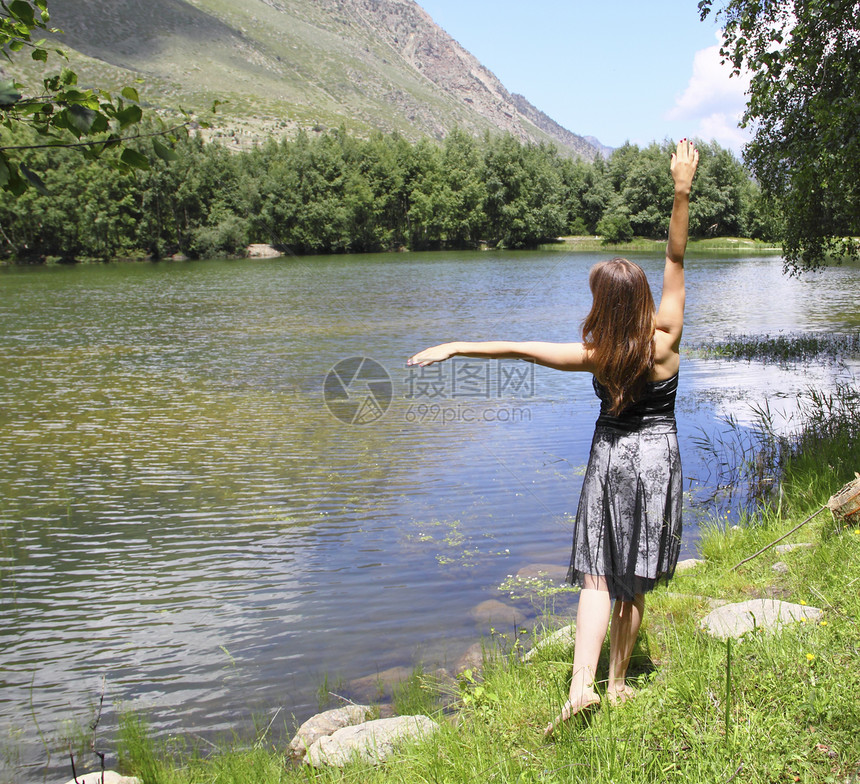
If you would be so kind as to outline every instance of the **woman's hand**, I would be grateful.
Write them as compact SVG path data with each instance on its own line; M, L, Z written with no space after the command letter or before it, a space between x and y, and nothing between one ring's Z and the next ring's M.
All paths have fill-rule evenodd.
M683 139L678 142L676 151L671 157L670 171L674 181L676 193L690 194L692 181L699 161L699 154L691 140Z
M421 367L449 359L457 353L455 343L445 343L424 350L407 359L407 366L417 365Z

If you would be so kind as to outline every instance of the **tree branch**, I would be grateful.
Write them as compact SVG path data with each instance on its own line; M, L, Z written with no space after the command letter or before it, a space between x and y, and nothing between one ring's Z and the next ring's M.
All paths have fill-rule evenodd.
M62 142L33 145L23 145L0 147L0 152L4 152L8 150L26 150L48 148L69 148L90 147L102 145L114 145L125 141L162 136L177 130L188 127L197 127L193 121L189 121L161 131L145 134L138 134L131 136L95 141L80 142L72 143Z

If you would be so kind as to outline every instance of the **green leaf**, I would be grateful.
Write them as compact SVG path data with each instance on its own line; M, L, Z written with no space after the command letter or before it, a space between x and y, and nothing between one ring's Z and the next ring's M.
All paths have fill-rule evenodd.
M107 132L110 128L110 126L107 117L97 112L89 132L91 134L95 134Z
M132 105L127 107L121 111L117 112L116 118L120 123L120 127L124 129L128 126L138 123L142 117L142 112L140 107Z
M23 163L18 165L21 173L29 184L37 190L41 195L51 195L41 178L34 172L27 167Z
M24 42L18 39L14 39L9 43L8 47L10 51L17 52L24 48Z
M11 179L11 173L5 157L0 153L0 187L5 188Z
M139 98L137 90L129 86L125 86L121 92L122 96L129 100L139 103Z
M33 60L40 61L47 61L48 54L46 50L37 48L33 50L31 56Z
M150 168L149 160L142 154L130 148L125 148L120 156L120 160L124 163L133 168L145 170Z
M23 97L15 88L15 83L12 81L0 81L0 106L9 106L14 104Z
M61 78L63 84L69 86L77 84L78 77L76 73L70 69L64 67L61 72L60 78Z
M12 0L7 7L12 16L19 20L29 27L36 26L33 7L24 0Z
M89 134L95 120L98 115L95 111L73 103L65 112L70 122L71 126L82 134Z
M176 161L180 158L175 151L164 145L156 139L153 139L153 147L156 154L160 159L166 162Z

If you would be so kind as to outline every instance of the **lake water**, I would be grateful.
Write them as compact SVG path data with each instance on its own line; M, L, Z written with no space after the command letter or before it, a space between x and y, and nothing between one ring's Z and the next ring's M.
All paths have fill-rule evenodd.
M106 678L101 736L111 738L121 708L141 711L156 733L204 735L267 723L279 708L277 727L303 720L318 709L320 687L349 694L349 681L396 666L452 666L468 646L489 630L470 611L486 599L511 600L497 589L505 577L532 563L567 564L576 502L597 409L588 375L561 373L520 363L465 361L417 371L405 368L405 358L426 345L453 339L575 339L590 302L586 276L597 255L550 252L384 254L376 255L0 270L0 614L0 780L22 782L70 778L62 740L90 722ZM799 280L783 277L779 258L691 258L685 343L743 333L857 330L858 268L837 268ZM751 422L750 406L766 400L789 417L798 391L851 378L851 369L822 363L787 368L689 358L682 365L677 415L688 489L684 558L695 554L698 519L709 479L694 437L718 431L726 414ZM659 280L662 259L636 255L653 280ZM342 389L363 402L361 410L343 401Z

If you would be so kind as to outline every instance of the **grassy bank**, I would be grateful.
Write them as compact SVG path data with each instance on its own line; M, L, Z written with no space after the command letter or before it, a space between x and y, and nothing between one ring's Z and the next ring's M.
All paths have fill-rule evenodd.
M715 518L701 539L702 562L650 596L630 678L639 691L636 699L615 709L605 704L588 720L575 721L552 741L543 740L543 728L565 699L572 653L566 644L546 649L532 662L522 662L521 651L535 640L489 642L482 674L468 673L448 685L433 684L418 671L400 693L401 704L411 710L422 707L437 718L442 729L431 741L406 746L395 760L376 768L356 763L341 771L297 768L262 733L257 743L204 756L177 754L147 738L144 726L135 717L126 717L121 754L123 768L142 777L146 784L349 782L389 784L395 782L670 782L860 782L860 523L837 526L827 511L786 540L814 545L779 554L772 549L734 570L738 563L815 511L860 468L860 415L849 405L812 405L802 427L781 452L779 471L782 491L731 528ZM825 612L820 622L795 624L774 635L753 632L730 647L699 632L699 621L710 609L709 596L728 601L770 597L818 606Z
M609 252L622 254L633 252L664 252L667 241L637 238L628 243L616 244L604 244L599 236L571 236L559 238L557 242L540 245L541 250L582 251L604 253ZM752 255L759 254L768 255L781 254L782 248L759 240L731 237L719 237L706 239L692 239L688 242L687 249L688 254L702 254L725 253L731 255Z

